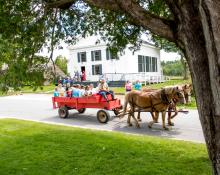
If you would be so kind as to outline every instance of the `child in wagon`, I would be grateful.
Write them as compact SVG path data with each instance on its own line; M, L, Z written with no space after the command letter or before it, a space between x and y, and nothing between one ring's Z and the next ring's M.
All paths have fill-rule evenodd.
M54 97L59 97L59 95L58 88L56 86L54 92Z
M96 87L95 89L93 84L91 84L89 86L91 93L92 91L92 95L95 94L99 93L98 92Z
M81 89L80 91L81 86L78 84L76 85L74 85L74 89L72 91L72 97L75 97L76 98L81 96Z
M90 86L86 85L85 88L85 90L83 96L91 96L92 95L92 91L90 90Z
M59 84L57 88L59 95L59 97L65 97L66 96L65 91L65 90L62 86L62 84Z

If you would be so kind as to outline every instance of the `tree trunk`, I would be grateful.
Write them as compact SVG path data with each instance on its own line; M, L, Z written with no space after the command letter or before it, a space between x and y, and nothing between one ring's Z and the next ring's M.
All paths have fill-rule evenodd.
M181 62L183 66L184 70L183 79L185 80L189 79L188 71L188 67L187 63L182 54L181 55Z
M220 175L220 26L220 18L219 14L220 10L220 4L219 0L201 0L197 2L200 4L196 4L197 1L190 3L189 2L182 6L181 23L182 28L179 37L182 42L183 42L185 50L184 50L191 73L192 79L196 94L196 98L200 119L202 126L205 139L207 146L210 159L212 161L213 171L213 175Z

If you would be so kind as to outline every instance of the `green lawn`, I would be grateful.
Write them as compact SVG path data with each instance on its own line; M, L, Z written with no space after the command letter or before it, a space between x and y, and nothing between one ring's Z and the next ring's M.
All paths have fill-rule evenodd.
M21 89L21 90L16 92L16 91L10 94L10 95L16 94L25 93L52 93L54 91L55 87L55 85L50 85L46 86L39 87L36 89L32 88L34 87L29 86L25 86L22 88ZM9 95L9 94L8 94L5 92L0 91L0 96L4 96Z
M159 89L166 86L180 85L185 84L191 84L191 80L176 79L172 79L163 83L153 84L152 84L145 86L147 87L155 89Z
M205 145L188 142L157 138L145 136L137 136L113 132L96 131L69 127L41 124L33 122L15 120L13 119L0 119L0 175L7 175L11 174L16 175L52 175L56 174L63 175L128 175L205 175L211 175L211 168Z
M52 93L54 91L55 87L55 85L50 85L46 86L39 87L36 89L32 89L34 88L30 86L26 86L21 89L22 93Z
M191 83L191 80L176 79L172 79L163 83L153 84L147 84L146 87L149 88L155 89L159 89L166 86L178 85L187 84ZM111 88L115 93L119 93L124 94L125 92L125 88L123 87L113 87ZM144 83L143 85L142 83L142 87L145 87Z

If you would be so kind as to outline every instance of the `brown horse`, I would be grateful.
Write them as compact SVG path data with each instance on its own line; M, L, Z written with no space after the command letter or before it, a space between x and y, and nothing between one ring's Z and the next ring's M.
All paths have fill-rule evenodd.
M156 112L162 112L162 117L163 127L164 129L168 129L165 125L165 115L167 108L170 103L172 98L176 96L183 96L182 88L177 86L175 87L167 87L160 90L156 90L151 92L135 91L132 91L127 94L126 94L125 98L123 115L125 115L125 114L127 110L127 104L129 104L131 108L130 111L130 115L128 115L128 120L130 123L130 119L131 115L134 120L135 120L137 128L138 127L140 127L138 122L134 115L135 110L136 111L151 112L151 113ZM154 122L152 121L149 126L150 128Z
M192 84L184 84L186 85L182 85L182 86L184 93L185 99L187 104L191 102L191 96L192 88Z
M190 84L183 84L185 85L180 85L183 90L185 99L183 98L173 98L171 102L168 107L168 125L170 126L174 126L174 123L170 121L172 120L170 119L172 119L177 116L178 112L177 106L176 108L177 103L179 103L183 104L191 102L190 96L191 98L192 85ZM154 119L157 124L158 121L158 116L159 116L157 113L155 116L154 114ZM173 116L172 113L172 112L174 112Z
M168 107L168 125L173 126L174 126L174 123L171 122L171 118L172 120L178 113L178 111L176 107L176 103L179 102L185 104L186 101L185 100L185 94L188 94L188 91L185 91L185 87L189 87L187 86L189 85L181 85L182 90L183 88L184 95L180 99L180 95L178 98L173 98L171 101L171 102ZM156 114L156 112L151 113L152 117L155 122L158 123L158 114ZM143 88L142 91L147 92L153 92L157 90L155 89ZM140 112L138 112L137 120L140 121L141 121L140 114ZM172 116L171 117L171 112L175 111L174 112L176 113ZM190 88L187 88L187 89L188 90Z

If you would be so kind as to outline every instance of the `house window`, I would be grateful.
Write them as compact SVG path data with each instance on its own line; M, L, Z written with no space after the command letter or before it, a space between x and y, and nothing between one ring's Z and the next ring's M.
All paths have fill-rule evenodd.
M78 61L79 62L86 62L86 52L79 52L77 53Z
M91 51L91 57L92 61L101 61L101 50L94 50L96 51Z
M110 60L114 59L119 60L119 59L118 55L113 56L113 55L109 49L107 47L106 52L106 60Z
M100 64L98 65L92 65L92 75L102 75L102 65Z
M152 57L146 56L138 55L138 72L157 72L157 59L156 57Z

